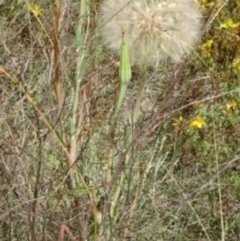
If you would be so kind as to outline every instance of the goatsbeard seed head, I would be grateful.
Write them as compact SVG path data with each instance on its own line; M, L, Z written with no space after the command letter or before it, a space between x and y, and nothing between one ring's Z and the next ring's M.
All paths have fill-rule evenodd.
M122 38L122 31L125 32L126 41L129 47L129 51L132 64L137 65L140 67L147 66L157 67L161 62L169 59L173 62L178 63L182 61L184 56L189 54L194 47L197 40L200 34L201 28L201 13L198 5L195 0L122 0L104 0L101 9L101 23L102 29L100 30L106 46L114 52L119 54Z

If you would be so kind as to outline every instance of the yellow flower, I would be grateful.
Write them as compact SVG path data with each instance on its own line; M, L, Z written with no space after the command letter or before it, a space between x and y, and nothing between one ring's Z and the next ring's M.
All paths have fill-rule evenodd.
M226 109L228 112L231 108L232 110L236 109L237 105L237 104L235 100L232 100L226 104Z
M240 72L240 57L238 57L234 59L233 64L234 71L238 73Z
M206 5L207 4L207 0L200 0L200 4L202 5Z
M41 15L42 15L43 10L39 5L35 4L31 5L27 5L29 6L27 7L28 11L32 13L35 17L37 17Z
M194 128L201 129L206 126L206 124L204 120L204 118L199 115L197 116L193 119L189 125L190 127Z
M181 115L178 119L174 119L174 123L172 125L176 127L180 127L182 125L183 121L183 117Z
M204 48L211 49L213 45L213 39L208 40L204 45L206 47Z
M201 47L202 52L205 57L210 58L211 56L211 52L213 45L213 39L210 39L206 41Z
M213 6L214 4L214 2L213 1L203 0L198 1L200 2L200 3L203 7L207 7L208 8Z
M240 26L240 22L236 23L235 24L231 18L229 18L226 22L220 25L220 28L228 30L232 30L238 28Z

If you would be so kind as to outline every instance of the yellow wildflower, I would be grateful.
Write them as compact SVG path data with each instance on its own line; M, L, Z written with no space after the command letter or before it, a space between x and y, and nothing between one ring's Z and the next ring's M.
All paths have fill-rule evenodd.
M174 121L172 125L176 127L180 127L182 125L183 121L183 117L181 115L178 119L174 119Z
M234 59L233 64L233 68L235 72L239 73L240 71L240 57L238 57Z
M210 39L206 41L201 47L202 52L204 56L204 57L209 58L211 58L211 52L213 45L213 39Z
M35 17L37 17L41 15L42 15L43 10L39 5L35 4L31 5L27 5L29 6L27 7L28 11L32 13Z
M206 5L207 4L207 0L200 0L200 4L202 5Z
M203 44L201 48L203 51L207 51L211 49L213 45L213 39L209 39L211 40L208 40Z
M208 8L213 6L214 4L214 2L213 1L205 0L200 0L200 4L204 7Z
M208 40L205 44L205 46L207 49L211 49L213 45L213 39Z
M194 128L201 129L206 126L206 122L205 122L204 118L199 115L197 116L193 119L189 125L190 127Z
M226 22L220 25L220 28L228 30L232 30L238 28L240 26L240 22L234 23L232 19L230 17Z
M232 110L236 109L237 105L237 104L235 100L232 100L226 104L226 109L228 112L231 108Z

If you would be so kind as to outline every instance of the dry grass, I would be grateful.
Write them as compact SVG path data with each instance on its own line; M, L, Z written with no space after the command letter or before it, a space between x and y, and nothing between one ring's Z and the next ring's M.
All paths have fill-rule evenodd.
M0 177L0 240L45 241L61 240L98 241L139 240L187 241L198 240L239 240L239 193L240 189L239 168L239 88L239 75L237 61L239 57L239 24L233 28L218 27L230 18L236 23L240 22L236 9L240 9L239 2L222 1L216 6L210 1L204 2L203 11L208 25L195 53L182 64L176 65L163 64L158 70L148 69L143 77L138 68L133 67L133 76L128 88L116 127L110 136L111 120L119 89L117 64L118 58L105 49L99 36L98 22L100 1L81 1L81 7L78 1L39 1L35 7L33 1L3 0L0 4L0 33ZM133 122L133 111L140 82L144 78L146 84L141 99L139 119ZM207 123L204 128L193 128L188 126L198 114ZM212 46L208 40L213 40Z

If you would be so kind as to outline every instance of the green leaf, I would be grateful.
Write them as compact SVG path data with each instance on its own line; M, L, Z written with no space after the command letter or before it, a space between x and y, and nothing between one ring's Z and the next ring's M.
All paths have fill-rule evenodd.
M128 48L127 44L125 40L125 35L123 30L122 37L122 41L120 55L120 60L119 77L122 84L128 84L130 82L132 75L131 71L131 67L129 55Z

